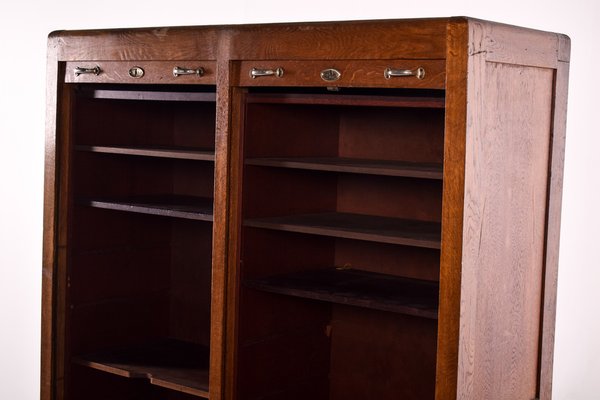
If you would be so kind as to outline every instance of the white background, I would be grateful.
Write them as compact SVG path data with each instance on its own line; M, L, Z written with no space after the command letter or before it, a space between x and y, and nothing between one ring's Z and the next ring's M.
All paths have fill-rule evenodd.
M0 359L0 400L35 399L39 397L40 311L44 131L46 35L53 30L125 27L364 19L427 17L463 15L569 34L572 42L567 138L554 374L554 400L600 400L600 258L599 253L600 159L600 72L600 4L598 0L545 1L497 0L488 4L483 0L396 0L352 2L339 0L234 0L230 1L152 0L76 0L34 1L2 0L0 7Z

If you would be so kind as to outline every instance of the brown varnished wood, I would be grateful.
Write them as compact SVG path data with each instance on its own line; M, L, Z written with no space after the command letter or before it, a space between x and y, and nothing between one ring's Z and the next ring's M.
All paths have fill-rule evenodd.
M381 243L387 243L437 249L440 248L439 228L439 223L422 221L339 212L325 212L313 214L298 214L286 216L248 219L244 220L244 226L309 234L370 241Z
M240 194L243 179L242 169L243 161L243 130L245 115L244 99L246 92L237 88L229 88L231 77L238 73L235 63L223 63L222 68L227 72L222 75L227 85L222 87L224 97L229 100L218 115L222 120L218 127L222 129L220 139L222 163L220 182L215 186L221 188L220 192L216 189L215 196L221 196L223 219L220 229L222 236L220 264L213 264L213 271L222 272L221 307L219 311L219 326L213 326L213 334L218 333L222 347L216 350L219 358L214 358L216 364L211 364L211 380L218 374L220 386L215 389L218 397L230 399L237 396L237 374L239 314L239 304L240 298L239 281L240 267L239 269L242 210Z
M74 171L74 177L78 185L78 191L77 196L79 200L84 198L141 197L141 204L145 203L142 197L151 196L160 196L171 197L184 196L179 205L194 205L193 201L185 200L185 197L195 197L212 198L213 184L213 172L212 163L199 163L192 161L160 158L156 159L141 157L125 157L118 155L111 155L83 152L75 152L74 157L79 167ZM206 201L200 200L198 204L204 214L212 214L211 210ZM159 206L162 199L156 198L156 202ZM152 199L148 199L148 205L152 204Z
M212 242L212 228L211 224L190 220L171 220L170 256L170 288L169 337L201 345L209 349L210 345L212 269L212 256L211 252Z
M305 61L274 60L266 62L258 59L258 61L241 61L240 66L240 72L239 81L235 82L241 86L294 86L325 87L329 86L344 87L418 88L429 89L444 89L445 82L444 60L406 60L370 61L342 60L320 61ZM425 75L422 80L414 76L385 79L384 74L385 68L415 70L419 68L425 68ZM264 69L272 69L281 68L285 71L281 77L273 76L252 78L249 73L253 68ZM341 75L336 81L327 81L321 78L321 72L328 69L336 69Z
M312 269L330 267L335 265L335 248L336 242L334 238L273 231L264 229L244 228L243 232L245 245L243 249L242 267L240 271L240 277L241 283L248 279L258 279L267 278L273 275L299 272ZM268 249L275 249L266 254Z
M347 267L389 275L431 281L439 281L440 275L440 251L436 250L406 246L400 246L355 240L335 239L335 259L334 266L339 267Z
M182 218L201 221L207 221L212 222L213 217L212 215L213 203L212 199L189 196L136 196L132 197L118 198L113 199L95 198L82 200L81 203L93 207L121 211L163 216Z
M445 19L438 19L338 22L332 23L274 24L235 26L191 27L176 27L75 31L56 31L49 36L57 42L58 59L67 61L88 60L215 60L218 51L222 58L239 59L243 56L247 59L302 59L305 53L310 57L329 59L443 59L445 55ZM258 35L263 36L264 46L256 46L252 39ZM378 46L373 46L371 41L373 37L378 37ZM228 41L224 49L219 41ZM323 46L313 46L314 42L322 42ZM132 48L131 43L140 44Z
M329 157L283 158L269 157L267 158L251 158L244 161L248 165L270 166L274 167L302 169L321 171L344 172L374 175L407 177L431 179L442 179L442 167L440 164L422 163L410 163L398 161L389 161L357 159L336 157Z
M312 382L310 391L304 394L310 398L327 399L322 394L327 393L328 387L327 375L329 367L329 341L328 326L330 315L329 307L324 304L244 288L241 292L240 302L239 341L238 346L236 391L238 398L249 399L257 399L274 394L288 392L294 387L304 382Z
M58 198L58 230L57 234L58 248L55 261L56 265L55 270L57 275L56 286L57 293L55 298L57 312L56 316L55 335L56 340L54 344L60 357L56 358L56 363L52 368L58 383L56 387L56 396L60 398L64 394L69 381L69 372L70 340L68 331L69 315L67 311L69 307L69 260L72 250L71 235L72 225L70 221L73 212L72 163L71 149L72 145L72 128L71 117L76 109L73 92L63 84L61 93L65 102L61 106L61 112L59 116L59 133L56 138L59 158L59 185L61 189Z
M170 258L170 224L168 219L148 218L142 215L78 206L74 210L73 232L70 283L70 319L67 327L74 356L118 346L134 344L138 340L148 340L167 336L168 330L169 271L166 267ZM101 263L118 257L120 261L102 267ZM74 386L68 385L69 391L76 390L77 382L73 382ZM121 279L116 283L110 284L110 277ZM150 262L146 259L153 253L156 257ZM75 262L89 262L88 268ZM154 250L149 253L142 250L149 247ZM117 273L110 273L115 268L122 268ZM147 269L147 274L139 273Z
M108 398L119 400L133 400L137 399L141 396L146 399L153 400L158 400L165 397L159 388L148 384L145 380L134 380L128 379L84 366L74 364L72 370L73 380L81 383L72 394L72 398L79 398L84 397L91 400L102 400ZM96 389L92 391L88 390L91 387Z
M290 106L278 104L268 104L252 103L247 106L246 127L245 158L257 157L326 156L337 156L339 120L338 114L335 110L327 109L311 105L298 105ZM319 141L319 146L314 145L315 141ZM248 98L252 98L251 93Z
M348 305L432 319L437 319L438 294L439 290L437 284L430 282L375 273L348 268L340 267L325 269L316 269L289 274L279 274L263 279L247 280L243 283L249 287L274 293L328 302Z
M262 168L247 168L244 175L245 189L245 201L243 205L244 220L257 218L334 211L336 207L336 177L330 174L322 174L315 177L308 172L293 170ZM309 192L316 193L310 198L304 198L303 194Z
M210 99L202 92L190 94L196 102L174 103L175 98L169 97L171 105L158 103L154 97L131 96L132 91L124 91L115 104L110 96L87 97L88 91L79 91L75 104L78 110L70 140L82 143L114 143L107 135L134 144L151 144L173 146L188 146L187 159L179 157L182 153L156 150L131 151L132 146L116 147L104 146L100 152L77 151L73 154L75 198L80 199L87 196L153 194L167 193L181 205L142 200L133 202L93 200L87 206L109 208L99 219L85 219L88 207L78 207L73 229L77 238L76 251L85 252L90 266L106 263L138 272L132 275L114 273L113 279L119 276L125 279L117 284L98 286L99 281L88 274L106 274L108 269L85 268L86 258L71 256L69 264L79 273L66 279L74 292L87 294L85 298L70 296L70 315L66 328L70 351L74 355L166 337L174 337L208 346L210 342L210 266L211 226L190 229L184 222L160 220L167 225L152 224L157 215L134 217L130 221L147 221L150 225L139 232L140 242L149 242L156 228L167 234L152 247L160 253L148 263L151 253L140 253L132 231L127 229L127 214L121 211L212 221L212 198L201 201L202 209L189 196L213 196L214 166L209 162L199 163L188 158L198 156L192 149L214 147L214 95ZM147 130L138 132L136 140L126 139L132 132L119 125L119 119L126 120L135 114L133 128L153 114L153 120L145 122ZM167 370L165 379L152 377L153 383L175 390L191 391L180 385L177 371L170 375ZM65 396L73 396L81 391L81 382L73 381L66 373ZM158 269L161 280L152 280L157 275L144 272L144 268ZM68 361L64 367L68 373L72 368ZM112 216L113 226L105 225ZM127 233L122 238L114 232ZM110 257L124 257L111 262ZM139 284L144 290L134 290ZM130 157L142 155L150 157Z
M170 256L169 247L163 244L153 244L144 246L114 246L75 251L72 257L74 265L85 265L87 268L74 268L70 273L70 280L75 283L70 287L70 296L72 304L90 304L101 299L112 299L130 297L141 297L150 291L155 292L167 292L169 288L169 275L162 266L168 263ZM132 284L138 281L139 269L132 267L133 260L143 266L145 276L144 285Z
M192 150L173 148L126 146L104 146L82 145L76 145L73 149L80 151L85 151L101 153L131 155L151 157L168 158L182 159L204 161L214 161L214 151L198 150Z
M342 93L332 94L321 94L317 96L313 94L291 93L254 93L247 98L247 103L278 104L295 104L316 105L361 106L384 107L434 108L444 108L444 98L440 96L436 97L432 96L379 96L375 95L366 97L358 95L346 94Z
M442 201L442 185L437 181L418 179L400 179L395 177L375 176L368 176L352 174L342 174L337 177L337 202L336 211L341 212L423 221L440 222Z
M462 17L456 18L75 31L55 32L49 36L43 278L42 365L41 399L192 399L197 382L182 383L173 369L151 383L117 379L109 373L70 363L73 356L170 337L211 348L201 396L217 399L290 399L393 398L450 400L535 398L550 400L567 85L570 42L567 36ZM289 296L281 290L244 284L248 280L272 282L279 276L335 267L354 268L394 280L419 279L439 283L438 322L419 317L333 303L346 300L332 292L332 304L314 301L315 285L307 290L310 299ZM108 201L108 210L74 200L161 194L209 198L202 216L215 222L189 220L186 209ZM434 237L388 242L380 227L360 229L361 222L396 222L406 219L435 228ZM383 69L426 67L426 78L383 78ZM173 77L171 68L203 62L205 77ZM299 224L292 220L306 214L343 216L343 226L325 226L313 217ZM284 67L284 77L249 78L250 67ZM103 74L74 76L73 67L101 65ZM324 68L338 68L343 76L331 84L318 76ZM134 65L146 69L145 78L133 79L126 72ZM341 86L338 93L325 86Z
M80 365L95 369L127 378L140 379L147 379L151 384L168 388L193 395L202 398L208 398L208 348L201 346L195 346L188 343L171 340L130 347L77 357L74 362Z
M81 88L77 100L78 114L74 120L76 145L122 146L141 146L174 147L187 148L191 150L200 149L214 149L215 121L214 117L215 103L202 100L198 102L189 102L130 100L114 101L110 99L96 99L88 96L89 91ZM112 115L106 119L105 115Z
M457 368L460 339L460 315L463 214L464 184L464 170L467 93L466 85L468 56L465 51L468 45L468 24L463 18L457 18L450 21L447 28L447 79L444 142L444 166L441 235L442 243L440 257L440 298L438 324L435 400L453 400L457 398Z
M71 322L69 327L73 352L77 356L129 345L137 346L142 342L169 337L199 344L205 347L209 346L210 296L211 226L188 221L181 221L130 214L123 216L119 213L81 206L76 209L79 224L75 224L76 250L72 263L77 266L70 275ZM206 397L208 352L203 360L203 369L186 372L189 363L199 362L193 352L181 351L178 357L181 369L164 365L150 364L144 372L153 384ZM115 373L114 365L106 365L95 358L85 365ZM75 382L68 388L71 393L79 392L79 382ZM189 323L190 315L198 316Z
M313 23L249 25L227 28L230 39L230 50L229 57L233 59L265 60L300 59L323 59L327 60L346 59L354 60L365 59L445 59L445 26L447 19L439 19L362 21L327 23ZM256 46L255 37L261 36L262 46Z
M544 286L542 306L540 357L539 395L540 400L550 400L552 396L552 373L554 349L554 341L558 271L558 258L563 177L566 125L566 116L569 64L561 61L558 65L555 75L554 85L555 99L553 106L552 135L550 162L546 231L546 245L544 259ZM570 48L569 39L563 36L564 47ZM564 50L566 54L562 54L562 58L568 60L568 50Z
M339 305L334 305L332 310L331 333L331 352L330 399L338 400L356 398L373 400L380 399L408 399L421 400L432 399L434 395L436 341L436 321L432 320Z
M237 377L235 389L239 398L253 398L257 396L293 395L293 388L311 381L310 390L304 394L310 397L325 399L328 391L327 372L329 358L327 328L330 313L327 305L308 303L284 296L270 294L248 288L243 284L246 280L267 277L278 273L295 272L316 266L332 266L334 259L334 242L331 238L276 232L262 229L244 228L240 273L239 315L236 356ZM291 351L300 351L289 358Z
M338 156L342 157L393 160L423 163L442 163L443 159L444 127L444 110L421 108L416 109L399 107L394 109L371 107L363 108L348 108L340 111Z
M213 92L201 92L173 91L169 92L165 91L137 90L128 90L94 89L89 90L89 95L83 88L83 92L90 97L98 99L131 100L160 101L175 101L179 102L186 101L195 101L216 102L216 94Z
M163 28L97 30L67 31L57 31L50 34L49 38L55 42L55 50L59 61L102 60L118 60L122 61L133 60L137 61L144 60L215 60L216 56L217 32L213 27L163 27ZM132 42L138 45L132 46Z
M218 50L222 57L231 59L266 60L320 59L331 60L393 60L428 59L441 60L446 58L446 26L448 18L432 19L329 22L311 23L247 25L231 26L151 28L52 32L50 37L56 44L58 59L63 61L96 60L150 61L157 60L215 60ZM557 61L556 50L560 35L489 22L469 19L473 23L485 24L489 33L482 42L473 45L471 53L485 52L491 61L519 63L529 65L555 67ZM258 37L262 46L255 45ZM526 45L535 41L535 47ZM569 61L565 56L559 58L564 61Z
M116 83L149 84L215 84L216 78L215 61L191 60L161 61L133 60L125 62L121 61L89 61L83 60L81 61L66 62L65 77L65 83ZM174 67L189 69L197 69L202 68L205 72L201 75L184 75L174 76L173 71ZM98 75L92 74L84 74L76 75L74 70L78 67L87 68L95 68L97 65L101 71ZM138 78L130 76L129 70L135 67L139 67L144 71L144 75Z
M55 382L53 373L55 360L61 356L54 346L55 337L54 332L56 321L54 316L56 308L55 298L56 292L55 286L57 282L55 272L56 265L55 260L57 250L56 245L57 217L58 211L56 207L59 189L57 185L60 170L57 170L58 162L56 141L58 122L59 99L63 96L59 94L60 80L60 68L57 60L56 45L56 39L48 38L46 77L47 81L46 92L45 150L43 238L42 273L41 357L40 386L40 399L51 399Z

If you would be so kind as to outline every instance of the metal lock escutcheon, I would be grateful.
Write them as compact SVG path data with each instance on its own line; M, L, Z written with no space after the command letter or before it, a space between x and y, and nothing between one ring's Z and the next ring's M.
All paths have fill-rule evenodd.
M327 82L333 82L339 80L341 77L341 72L338 70L334 68L329 68L321 71L320 75L321 79Z
M138 79L143 77L145 73L145 72L142 67L136 66L134 66L129 69L128 73L130 77Z

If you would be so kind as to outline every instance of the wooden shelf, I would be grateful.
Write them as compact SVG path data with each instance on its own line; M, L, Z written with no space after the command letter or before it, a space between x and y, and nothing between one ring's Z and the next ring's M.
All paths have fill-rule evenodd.
M74 145L75 150L97 153L128 155L178 159L206 161L215 161L214 150L198 150L175 148L152 147L130 146L107 146L85 145Z
M117 90L94 89L86 91L86 95L92 98L99 99L128 100L157 101L197 102L216 102L216 93L212 92L180 92L158 91L128 90Z
M159 342L77 357L73 358L74 363L127 378L140 379L148 379L151 384L208 399L208 362L209 352L206 347L170 339Z
M279 94L269 93L255 93L248 96L247 103L278 104L293 104L316 105L349 106L395 107L416 108L434 108L443 109L445 106L445 97L439 97L401 96L375 96L332 94L297 94L283 93Z
M83 199L78 203L92 207L137 213L156 215L179 218L203 221L213 221L213 199L192 196L170 195L156 196L134 196L112 199Z
M311 299L398 313L433 319L437 319L438 311L439 283L399 277L352 269L332 269L313 270L274 276L262 279L249 280L245 282L246 286L269 292Z
M246 165L264 166L285 168L340 172L405 177L432 179L442 180L443 175L442 164L424 163L416 163L396 161L369 160L345 158L326 157L306 158L297 158L250 158L245 161Z
M245 226L319 235L378 242L439 249L441 242L441 227L439 223L347 213L329 212L328 213L308 214L249 219L244 221Z

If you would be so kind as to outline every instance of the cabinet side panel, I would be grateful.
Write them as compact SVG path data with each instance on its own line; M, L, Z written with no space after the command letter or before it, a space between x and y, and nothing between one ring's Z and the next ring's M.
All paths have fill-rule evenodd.
M550 400L552 396L552 380L556 307L558 269L560 224L561 213L566 124L567 93L569 66L568 62L559 62L556 73L555 86L555 94L552 148L548 208L547 240L543 308L542 339L541 347L540 400ZM569 47L570 41L565 36L565 46ZM568 59L569 55L567 50L563 57Z
M40 394L41 400L51 400L53 391L52 386L54 357L53 348L53 323L55 290L54 289L54 275L56 252L56 206L57 202L56 183L57 164L56 149L57 107L60 70L56 55L56 42L53 38L48 40L46 104L45 163L44 189L43 254L42 277L42 310L41 359Z
M469 83L469 101L465 169L465 202L463 244L463 273L461 308L461 344L459 352L459 374L458 399L532 399L536 397L544 262L549 158L552 120L554 70L490 62L476 56L470 66L473 78Z

